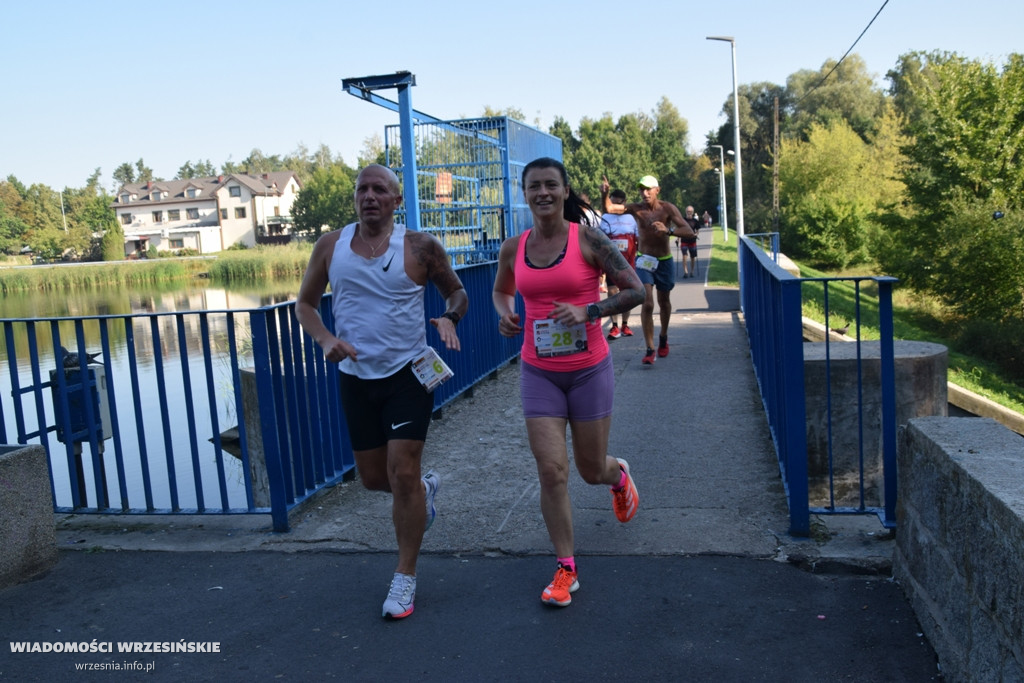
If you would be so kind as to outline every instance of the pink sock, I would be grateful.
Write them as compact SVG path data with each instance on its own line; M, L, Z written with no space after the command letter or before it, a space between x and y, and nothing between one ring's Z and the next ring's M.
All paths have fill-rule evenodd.
M565 558L557 558L557 562L564 567L568 569L573 572L576 572L576 567L573 555Z
M624 469L623 470L620 465L620 471L621 475L618 485L612 487L612 490L618 491L623 489L627 483L627 475Z

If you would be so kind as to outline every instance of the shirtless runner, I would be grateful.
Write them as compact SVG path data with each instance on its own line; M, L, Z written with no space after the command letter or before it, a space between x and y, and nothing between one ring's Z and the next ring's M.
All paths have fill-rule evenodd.
M666 357L669 352L667 334L671 311L670 293L674 286L675 268L671 252L670 239L678 228L684 225L682 213L674 204L657 199L660 190L657 179L647 174L638 183L642 198L641 202L614 205L609 198L610 182L603 176L601 187L603 210L608 213L620 214L628 212L634 216L638 223L639 242L636 263L636 270L645 288L646 297L641 309L641 319L646 348L642 364L653 365L655 358L653 332L654 293L656 289L660 316L661 328L657 353L658 357Z

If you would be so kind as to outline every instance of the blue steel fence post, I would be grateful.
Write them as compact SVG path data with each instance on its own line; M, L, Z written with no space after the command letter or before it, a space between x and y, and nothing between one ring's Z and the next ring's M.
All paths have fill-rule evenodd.
M146 438L145 419L141 401L142 396L137 348L135 340L134 323L132 316L125 316L123 319L126 350L132 394L133 412L137 426L137 440L147 513L155 510L153 487L153 479L149 459L149 446Z
M227 316L228 346L230 358L231 377L234 397L235 413L237 417L237 427L242 467L242 472L251 473L248 436L248 427L245 422L245 410L241 377L239 365L238 350L236 339L234 313L228 311ZM252 512L255 507L252 479L247 475L245 490L247 511ZM250 328L252 322L250 317Z
M118 487L121 499L121 510L126 513L129 508L129 499L125 468L124 458L117 407L114 376L112 372L106 374L107 399L111 421L111 435L114 452L114 456L117 473ZM110 364L110 338L107 318L99 319L101 338L101 348L104 354L104 362Z
M201 345L203 360L203 365L212 437L211 441L214 445L214 463L217 475L218 492L220 497L222 511L227 511L230 506L228 501L227 480L221 443L219 420L217 406L216 381L214 377L211 338L208 311L199 313Z
M786 473L790 495L790 534L797 536L808 536L810 532L806 427L801 290L801 281L798 277L781 281L782 329L784 384L784 397L786 429L785 450Z
M409 229L420 230L420 219L415 140L415 135L411 97L411 85L416 84L413 78L412 82L406 81L398 85L398 92L400 123L400 133L402 148L403 178L403 201L406 211L406 224Z
M250 325L261 429L261 433L271 502L271 513L273 530L281 532L289 530L288 512L288 485L286 481L285 468L279 442L277 436L277 412L275 408L267 309L261 309L250 313Z
M893 285L898 279L890 277L874 278L878 285L878 292L882 404L882 424L884 483L884 525L891 528L896 526L897 481L896 424L895 391L892 291Z
M160 420L165 448L164 458L166 463L170 497L171 511L177 513L181 511L172 436L173 430L170 420L167 385L164 368L164 359L162 354L153 354L153 365L156 375L156 392L158 397L160 409ZM160 315L154 315L149 318L151 348L158 349L163 348L160 326Z
M502 181L502 210L504 218L500 226L500 232L497 237L500 245L510 234L509 230L513 219L513 189L516 185L513 180L513 175L511 153L508 142L507 125L506 117L506 129L503 133L505 138L500 149L503 176Z
M204 512L206 508L202 482L200 458L198 447L198 437L194 401L187 401L185 405L185 420L188 433L194 487L198 512ZM185 396L192 397L193 393L191 375L188 362L189 348L187 341L188 335L184 313L179 313L174 316L178 339L179 361L181 372L181 380Z

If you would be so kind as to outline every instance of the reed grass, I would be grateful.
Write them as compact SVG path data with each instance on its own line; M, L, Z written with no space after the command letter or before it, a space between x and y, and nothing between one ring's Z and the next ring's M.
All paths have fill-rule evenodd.
M252 249L222 252L209 266L208 273L211 280L219 283L240 282L257 282L269 280L288 280L301 279L307 266L313 246L308 243L293 243L288 245L278 246L257 247Z
M0 269L0 294L34 291L60 292L110 286L135 286L187 279L205 271L209 263L180 259L175 260L107 262L92 264L39 265L26 268Z
M300 279L304 273L312 248L310 244L303 243L294 245L258 247L253 249L221 252L215 256L74 264L43 265L21 268L0 268L0 294L36 291L59 292L113 286L117 287L150 286L187 280L198 277L207 277L218 283L259 282Z

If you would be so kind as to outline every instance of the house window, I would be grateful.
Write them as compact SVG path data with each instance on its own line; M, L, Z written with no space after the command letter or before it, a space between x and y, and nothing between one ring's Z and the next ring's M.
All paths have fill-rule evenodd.
M176 221L180 220L180 210L174 209L176 210L168 210L168 221Z
M220 216L222 220L227 220L228 218L228 212L227 208L221 208L220 211Z
M233 186L229 188L229 193L230 197L241 197L240 186Z
M120 214L122 225L128 225L132 223L132 214L128 213Z
M157 190L158 191L153 191L151 194L151 199L154 201L158 201L160 200L162 196L161 192Z
M169 240L169 245L171 249L180 249L184 248L184 239L173 239L173 238Z
M199 219L199 208L187 208L186 211L186 216L188 219L195 220Z
M236 219L242 219L246 218L246 207L236 207L234 213Z
M129 203L130 199L130 194L126 193L121 195L121 202L127 204L125 203Z
M198 192L196 188L188 188L186 191L186 197L190 198L194 198L198 196Z
M163 222L163 211L153 211L152 214L154 223L159 223Z

